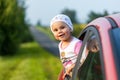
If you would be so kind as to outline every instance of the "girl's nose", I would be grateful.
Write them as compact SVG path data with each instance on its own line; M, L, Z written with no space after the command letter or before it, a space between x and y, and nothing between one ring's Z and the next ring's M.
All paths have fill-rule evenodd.
M60 29L59 28L58 33L61 33L63 31Z

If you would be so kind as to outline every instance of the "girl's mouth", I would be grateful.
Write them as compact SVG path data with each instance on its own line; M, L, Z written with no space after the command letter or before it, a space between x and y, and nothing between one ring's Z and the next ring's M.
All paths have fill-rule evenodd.
M65 34L62 34L58 35L58 37L63 37L64 35Z

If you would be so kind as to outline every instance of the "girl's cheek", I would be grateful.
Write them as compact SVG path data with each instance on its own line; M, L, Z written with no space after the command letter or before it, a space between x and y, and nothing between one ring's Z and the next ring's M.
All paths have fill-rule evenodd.
M58 40L60 39L56 36L54 36L56 40Z
M54 38L57 40L59 40L59 38L57 37Z
M56 34L54 34L55 39L58 40L59 40Z

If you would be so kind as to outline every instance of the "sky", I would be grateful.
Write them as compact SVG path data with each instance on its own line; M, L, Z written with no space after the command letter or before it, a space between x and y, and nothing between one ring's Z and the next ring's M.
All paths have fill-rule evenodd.
M93 11L97 13L101 13L102 14L105 10L108 11L109 14L112 14L114 12L120 12L120 0L25 0L25 4L27 8L26 9L26 20L33 25L35 25L39 20L42 25L44 25L49 26L50 22L51 19L56 15L60 13L65 9L74 10L76 11L77 19L79 21L84 23L88 18L88 13L89 15L90 11Z

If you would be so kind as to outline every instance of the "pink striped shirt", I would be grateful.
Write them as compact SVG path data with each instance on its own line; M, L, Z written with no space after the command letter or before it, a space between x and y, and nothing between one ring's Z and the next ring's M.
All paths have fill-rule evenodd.
M82 44L82 41L74 37L73 37L72 41L70 43L66 48L62 49L61 46L62 42L59 43L59 44L60 58L62 62L64 67L67 68L72 65L72 64L76 62L78 54Z

